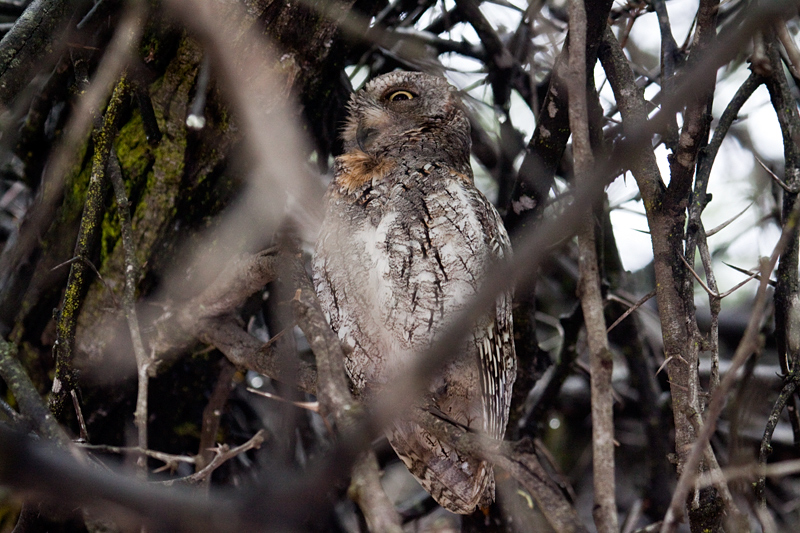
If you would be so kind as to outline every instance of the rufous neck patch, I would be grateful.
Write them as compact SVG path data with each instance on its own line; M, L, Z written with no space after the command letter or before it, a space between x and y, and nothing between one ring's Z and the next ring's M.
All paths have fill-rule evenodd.
M359 189L365 184L371 181L381 181L395 165L395 162L389 159L376 157L359 150L355 150L337 157L337 161L339 168L336 179L337 184L349 193L352 193Z

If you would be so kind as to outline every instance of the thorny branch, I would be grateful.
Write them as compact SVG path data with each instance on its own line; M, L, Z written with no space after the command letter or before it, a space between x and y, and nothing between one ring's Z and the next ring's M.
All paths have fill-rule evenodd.
M608 345L601 292L594 216L587 216L578 230L580 281L579 289L590 353L593 460L594 476L594 518L598 531L610 533L619 530L615 492L613 397L611 387L613 363L612 355ZM570 5L570 38L573 46L569 56L569 122L572 133L576 180L576 187L583 187L595 165L589 138L589 115L586 93L586 42L587 20L583 0L571 0Z
M768 279L785 247L795 234L793 229L800 214L800 201L789 216L791 223L786 226L770 258L762 260L760 268L761 280L745 334L738 345L729 369L712 396L705 414L702 430L698 434L685 463L669 509L666 515L661 529L662 533L674 532L686 496L697 474L697 467L713 432L728 393L736 380L737 371L758 348L757 338L759 327L766 309Z
M211 450L214 455L210 462L197 472L187 477L161 482L163 486L172 486L178 484L198 484L207 480L215 470L227 461L241 454L253 449L258 449L263 443L265 439L264 430L259 430L257 433L242 445L231 448L227 445L221 445Z
M705 241L711 232L704 232L701 215L709 196L705 192L708 172L724 137L735 119L741 105L762 81L762 74L755 74L741 87L721 118L711 142L704 148L707 139L707 86L698 89L697 74L709 80L720 65L729 63L734 53L741 53L742 40L750 40L755 30L763 31L763 36L755 39L758 49L753 53L757 73L782 71L770 48L776 39L769 33L770 26L777 29L788 67L797 66L792 54L797 51L783 21L777 21L773 11L766 16L757 8L746 16L724 3L719 9L714 2L702 2L696 28L679 51L670 29L666 2L653 2L662 32L661 78L636 66L636 61L625 56L609 30L600 49L609 82L614 90L618 107L622 115L621 125L606 129L606 134L615 135L624 130L626 136L618 138L614 154L608 159L598 157L597 169L586 163L591 160L582 137L583 130L565 119L571 110L585 124L579 101L574 109L566 107L565 74L578 71L566 67L585 66L584 74L592 74L594 61L591 47L600 44L601 38L589 38L581 45L581 35L574 25L588 25L587 32L600 35L606 30L611 2L587 3L588 20L582 22L579 13L562 19L571 21L570 43L581 51L571 56L565 46L548 83L539 79L538 67L531 58L545 49L540 44L550 37L551 43L559 42L563 22L533 1L512 40L507 31L490 23L486 5L478 9L478 2L459 2L455 9L437 12L427 30L437 34L427 36L414 26L432 3L394 2L386 6L374 6L375 12L367 12L359 3L351 13L358 11L358 17L344 18L351 4L324 4L320 12L327 16L328 29L318 33L311 2L303 2L299 12L309 35L333 35L325 32L341 21L342 34L362 41L365 34L370 48L363 59L347 56L350 44L334 37L319 45L332 52L323 61L326 73L336 75L322 80L345 78L341 65L365 64L370 75L403 63L412 65L441 64L440 53L463 54L487 64L488 80L497 107L495 116L510 119L507 105L509 95L515 90L537 114L537 127L520 179L527 185L535 184L535 188L514 197L509 218L512 226L516 217L532 209L547 208L547 190L559 165L571 131L575 164L576 193L558 205L554 216L543 222L543 236L535 238L521 233L516 236L518 260L513 268L501 265L489 276L486 291L481 293L473 311L479 314L482 303L489 305L495 294L513 280L529 277L542 264L542 251L554 248L556 242L571 252L580 250L583 275L581 299L587 308L561 321L564 346L554 355L564 357L541 384L546 400L543 408L533 398L527 407L532 411L522 414L522 434L537 435L550 407L557 409L559 399L556 392L576 366L571 363L580 355L577 345L579 327L566 323L582 321L601 330L604 322L601 291L607 280L591 272L592 282L586 283L588 266L604 266L604 260L592 256L593 241L602 241L602 232L592 236L584 231L593 227L580 224L594 201L601 197L603 185L621 169L632 167L647 211L654 246L656 283L662 320L662 332L673 395L672 404L681 434L679 440L692 434L699 436L694 444L697 457L694 465L690 461L686 439L678 446L679 471L683 475L679 487L684 493L674 501L667 522L680 516L688 491L697 493L706 481L719 492L731 512L737 512L707 440L717 419L714 412L726 396L729 376L735 373L735 368L724 376L715 393L713 368L711 410L703 412L704 399L692 368L695 365L689 346L699 343L716 354L721 350L716 330L723 330L724 323L718 324L718 306L721 297L711 269L712 252ZM409 406L412 390L424 390L427 378L448 356L447 342L458 334L458 328L474 318L468 315L456 317L453 331L445 332L443 343L434 347L408 377L389 391L386 402L375 406L372 415L362 417L360 406L352 401L341 364L341 350L317 307L299 257L290 257L288 263L274 249L260 254L238 254L216 278L186 303L165 303L166 311L157 325L159 335L149 338L146 314L147 302L135 303L136 289L145 294L156 284L171 285L174 278L161 278L162 273L147 263L136 265L132 260L125 260L126 269L124 310L129 317L141 310L142 328L156 356L170 362L190 348L198 339L221 350L231 363L224 362L221 373L214 369L213 374L219 378L204 412L199 453L196 457L198 472L207 481L211 471L204 469L224 454L219 450L215 459L208 449L227 431L223 408L232 385L230 377L236 372L234 365L266 374L269 377L295 384L307 392L318 392L323 414L337 423L338 439L331 452L321 455L309 442L316 442L309 428L298 427L289 440L297 446L297 470L309 477L299 478L301 487L275 491L266 481L257 488L259 505L265 501L264 512L252 517L245 510L211 491L206 507L196 505L195 495L182 499L182 495L157 493L158 499L138 490L136 484L95 476L49 460L46 454L37 455L35 445L9 441L0 435L0 446L12 462L11 470L0 468L0 477L11 487L34 487L39 494L56 494L63 490L62 477L80 489L69 496L82 505L101 500L113 502L162 523L158 527L182 527L188 530L216 529L233 531L251 526L262 529L268 525L285 528L301 523L301 511L288 503L310 494L314 513L327 508L320 495L352 473L354 491L373 529L394 530L400 525L396 512L380 489L379 470L369 450L369 438L378 435L382 427ZM244 76L230 65L256 65L251 56L226 45L235 42L246 43L256 33L220 31L212 22L227 23L213 11L214 3L191 3L198 10L186 10L174 2L172 15L184 9L179 16L191 21L189 33L197 34L204 52L201 54L209 59L205 71L212 76L208 87L199 82L194 96L195 103L205 99L203 116L209 119L205 127L187 136L188 149L174 160L185 158L187 180L191 179L191 146L202 144L217 134L214 121L241 132L245 142L256 139L239 159L255 160L253 175L271 176L242 195L251 214L255 202L267 215L264 218L237 217L246 221L247 232L221 221L222 230L214 233L211 239L226 240L244 234L245 240L258 233L262 237L271 233L283 213L283 196L275 192L289 190L294 204L304 204L289 210L309 227L314 227L313 202L305 200L314 196L313 188L294 188L301 181L294 171L302 165L285 165L291 143L285 139L293 135L288 125L297 117L278 117L279 131L289 132L285 136L271 134L270 121L258 110L265 99L271 107L293 87L308 91L311 97L301 103L315 127L326 120L315 115L314 100L324 101L331 109L325 111L335 115L341 104L327 98L334 84L323 82L309 91L306 77L317 59L312 56L292 53L290 42L295 35L281 34L278 40L291 50L275 61L282 84L265 85L272 89L253 91L248 82L255 73L262 74L266 69L251 68ZM553 484L525 442L499 444L482 441L477 435L458 436L459 445L491 458L499 468L511 473L523 486L522 492L533 496L556 530L583 530L573 506ZM69 137L75 125L81 126L81 113L71 113L65 136L55 136L68 152L58 152L45 168L46 183L55 185L56 196L47 198L33 211L19 235L21 244L2 255L0 294L8 278L19 277L20 266L30 259L42 229L51 222L53 209L61 200L59 186L66 164L84 138L89 122L84 122L75 139ZM306 362L281 359L278 345L294 333L289 328L281 333L270 330L271 341L266 343L252 333L258 331L259 297L268 282L280 277L284 283L289 276L297 289L296 298L288 303L295 313L295 321L307 335L319 369ZM11 389L21 414L18 414L10 397L8 404L0 404L13 424L21 420L39 427L40 434L46 434L48 416L17 397L22 394L16 374L23 372L16 355L1 360L0 371ZM680 260L683 250L691 266L694 262L695 249L699 251L708 282L706 286L712 307L712 331L708 344L693 326L694 311L691 301L694 279L701 280L691 267ZM683 112L683 130L672 162L675 169L668 188L662 180L653 156L652 137L659 134L661 141L670 143L669 126L674 123L677 110ZM159 136L162 128L168 140L176 122L182 126L185 116L157 102L153 113L146 113L147 106L139 106L148 139ZM29 371L36 372L35 347L40 335L46 340L47 331L16 323L12 338L19 341L20 358ZM247 21L268 21L267 34L280 24L284 8L273 5L268 10L265 3L247 0ZM91 87L97 92L92 105L85 107L92 100L80 98L82 109L98 109L104 93L118 75L120 66L97 68L96 80ZM493 164L509 166L515 155L498 154L498 144L505 150L508 139L513 139L515 132L510 120L502 123L506 130L502 130L497 143L484 132L487 160L505 156L509 160ZM481 43L444 39L438 34L465 20L476 29ZM622 39L626 39L638 15L646 9L634 6L613 7L612 18L623 27ZM644 100L632 72L645 73L640 81L649 85L660 84L662 93L654 103L663 107L648 122L651 103ZM786 178L777 182L783 187L784 199L792 197L796 191L791 185L797 167L786 156ZM144 60L148 72L157 72L161 50L170 47L154 46ZM137 428L140 430L139 445L146 442L147 420L141 415L149 410L137 401ZM751 316L751 321L762 309L764 284L770 282L767 268L756 274L762 282L756 312ZM777 403L764 438L768 449L777 418L783 406ZM231 121L226 110L220 110L219 100L229 96L235 101L232 116L242 116ZM539 157L545 161L546 172L530 174L530 162ZM136 98L147 94L147 73L140 79L137 74ZM606 337L601 331L590 331L590 351L593 356L598 340ZM630 407L630 391L621 388L620 411ZM654 396L651 399L654 406L667 403L666 396L656 402L657 393L662 392L653 377ZM136 351L137 362L146 361L145 342L140 342ZM139 399L146 398L147 380L153 376L145 376L140 381ZM645 330L652 352L659 352L652 330ZM27 461L33 467L26 471L15 470L14 461ZM631 509L626 527L645 516ZM438 429L451 440L460 429L448 427ZM700 473L696 466L702 459L708 469L695 484L693 480ZM121 56L119 27L111 47ZM548 90L543 109L537 100L537 90ZM223 164L213 174L228 175L232 165ZM688 232L684 250L684 227L679 221L688 214ZM316 153L321 168L329 154L324 149ZM611 481L611 490L599 495L613 501L615 482ZM569 239L580 226L579 248ZM198 265L181 264L174 269L181 273ZM134 342L140 335L135 333L136 317L129 324ZM788 340L793 340L790 321L784 321ZM309 152L300 149L295 160L304 161ZM609 515L616 512L615 504L599 510ZM123 164L126 180L135 165ZM42 403L32 384L27 388L35 394L29 398ZM689 64L684 65L677 54L688 53ZM371 18L390 27L377 25L367 30ZM133 184L129 192L133 200L140 193ZM788 385L782 397L788 402L792 394ZM120 160L128 147L123 139L120 147ZM210 186L208 196L212 197L222 189ZM584 184L581 176L593 170L591 179ZM167 511L157 509L166 502L175 506ZM787 351L785 361L791 363L795 351ZM771 470L752 467L750 475ZM244 248L247 250L258 250L252 240ZM568 179L572 169L565 165L563 175ZM623 333L639 337L635 327ZM33 2L37 9L53 2ZM37 194L52 194L53 189L40 189ZM88 424L100 415L89 412ZM56 476L56 483L48 485L44 480ZM792 109L792 106L774 104L777 109ZM107 27L115 25L114 17L108 17ZM573 87L569 94L576 95L584 92ZM747 341L752 343L754 335L749 328ZM768 524L768 517L765 510L759 516ZM113 160L107 171L118 171ZM198 195L186 203L202 202ZM87 479L96 484L82 489ZM360 453L364 459L351 468ZM593 400L593 409L601 407L601 402ZM610 382L606 399L611 405ZM146 55L149 41L141 44ZM187 221L177 218L176 228ZM525 47L513 39L527 40ZM493 177L504 173L490 169ZM785 268L791 270L792 261L787 260ZM600 374L592 369L592 381ZM596 294L590 299L587 286ZM630 353L624 354L632 368ZM85 64L80 73L90 73ZM608 432L613 437L613 419ZM154 457L158 452L140 452ZM784 205L783 217L791 210ZM139 160L153 156L152 150ZM329 124L318 128L334 130ZM552 312L551 319L564 310ZM791 117L781 117L790 125ZM720 44L710 45L711 37ZM155 413L159 408L153 404L150 407ZM432 421L432 428L443 421ZM600 463L599 454L595 454L595 462ZM88 52L82 51L82 58L88 57ZM86 261L74 261L90 267ZM597 475L595 481L600 482L603 476ZM280 165L270 165L270 162L280 161ZM551 290L546 284L541 292ZM575 263L565 262L567 269ZM143 268L137 276L136 266ZM119 213L125 211L123 201ZM684 103L691 102L684 112ZM797 129L792 125L783 130ZM97 42L99 48L108 46ZM249 319L248 328L243 323Z

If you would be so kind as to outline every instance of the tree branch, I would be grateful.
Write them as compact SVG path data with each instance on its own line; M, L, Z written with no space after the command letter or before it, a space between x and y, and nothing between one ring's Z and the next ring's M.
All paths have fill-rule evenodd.
M618 532L618 525L615 492L613 399L611 384L613 361L607 339L599 275L594 216L585 216L578 233L580 280L579 289L590 353L594 500L593 514L597 530L605 533ZM583 187L595 167L589 135L589 117L586 93L586 71L587 23L583 0L571 0L569 8L570 39L573 46L569 56L569 76L567 80L569 92L569 121L572 134L576 187Z
M380 469L373 451L369 449L357 460L353 468L352 480L348 489L348 496L361 508L367 523L368 529L371 532L402 533L401 518L384 491L380 481Z
M729 391L737 378L737 371L758 347L758 331L766 310L768 279L781 254L793 236L795 227L800 213L800 202L798 202L790 215L789 222L783 230L780 238L769 260L762 260L760 268L761 278L756 297L747 327L732 359L730 368L721 381L719 386L712 397L705 415L705 420L702 430L697 436L685 461L683 470L661 529L661 533L667 533L675 531L682 507L693 482L696 478L698 465L716 425Z
M84 2L77 3L67 0L35 0L25 10L11 29L0 42L0 103L7 107L13 99L19 95L21 89L31 81L44 61L49 59L62 41L62 34L71 13Z
M70 439L61 427L56 421L39 394L17 358L17 349L15 345L8 342L0 336L0 375L12 393L20 409L21 413L33 421L39 433L44 437L62 446L70 445Z
M54 347L55 357L55 375L52 386L52 395L50 399L50 407L57 419L62 419L65 401L77 385L73 367L73 360L75 348L75 335L79 314L88 284L89 267L87 265L101 235L102 219L105 213L105 195L109 185L106 171L114 137L116 132L117 122L127 89L127 82L124 77L115 86L101 125L96 128L93 134L94 151L91 174L74 254L79 260L72 263L63 301L59 312L57 324L57 339Z

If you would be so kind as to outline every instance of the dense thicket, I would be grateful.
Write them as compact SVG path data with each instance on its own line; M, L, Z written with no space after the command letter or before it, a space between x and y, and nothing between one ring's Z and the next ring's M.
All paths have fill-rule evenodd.
M713 1L486 1L246 0L122 1L0 1L0 334L0 529L7 531L161 530L170 531L544 531L621 530L779 531L798 527L800 420L797 409L800 340L797 221L800 203L798 6L792 2ZM367 79L398 68L446 75L460 88L470 111L476 181L496 203L514 240L515 260L491 275L477 305L515 283L515 339L520 366L506 441L499 446L431 416L430 431L497 464L498 502L464 519L442 511L407 475L379 430L396 413L390 405L359 407L350 396L338 343L318 309L306 268L349 94ZM646 260L627 272L623 262L642 254L625 234L633 209L647 233ZM765 151L753 134L782 140L782 157ZM751 283L735 292L730 276L725 260ZM422 360L437 361L448 349L439 343Z

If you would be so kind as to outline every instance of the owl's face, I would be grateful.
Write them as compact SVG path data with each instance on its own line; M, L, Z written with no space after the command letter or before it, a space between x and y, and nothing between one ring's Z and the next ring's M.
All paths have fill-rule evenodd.
M358 150L371 155L397 155L405 149L418 154L432 148L468 159L470 146L470 125L455 89L445 79L423 73L396 71L373 79L362 89L353 95L349 104L349 116L342 133L345 152Z

